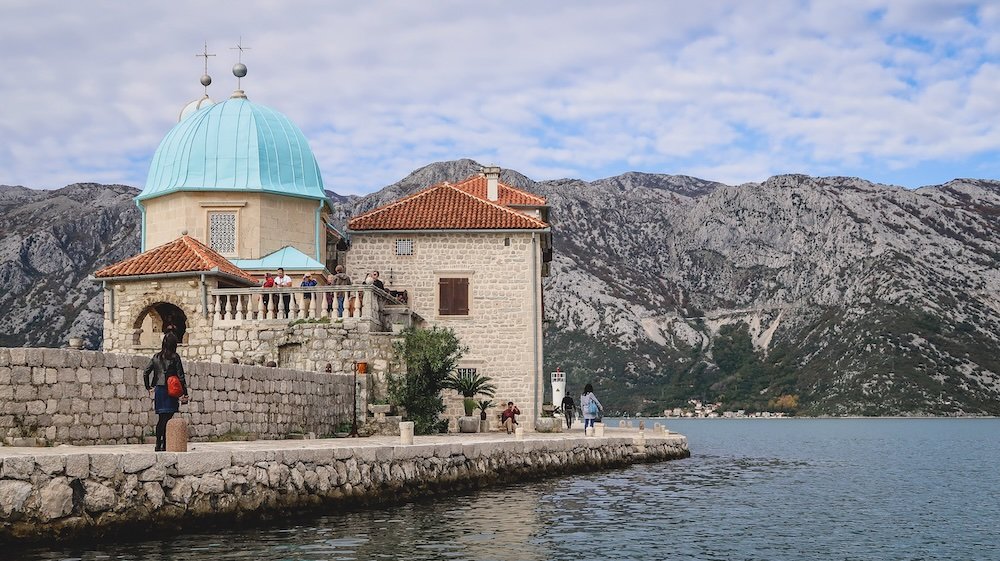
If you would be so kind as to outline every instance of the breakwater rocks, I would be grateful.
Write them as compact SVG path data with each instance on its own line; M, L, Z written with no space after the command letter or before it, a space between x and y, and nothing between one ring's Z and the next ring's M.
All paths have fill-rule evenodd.
M343 439L201 444L188 453L154 453L137 446L36 449L0 449L0 542L91 537L132 529L147 531L156 527L225 522L242 518L333 508L339 505L378 504L507 482L688 457L687 439L677 434L641 439L630 433L602 438L538 435L515 441L500 435L418 437L414 445L398 445L398 438Z

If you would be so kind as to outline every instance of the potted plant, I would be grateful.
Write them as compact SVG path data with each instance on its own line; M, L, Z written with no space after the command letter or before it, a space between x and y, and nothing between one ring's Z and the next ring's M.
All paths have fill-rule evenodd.
M489 432L489 424L487 414L487 409L493 406L494 404L492 400L481 400L477 402L477 406L480 411L480 432Z
M442 385L446 388L455 390L463 396L463 402L465 413L464 417L459 418L459 431L464 432L476 432L479 427L479 419L473 418L473 412L477 404L474 396L481 395L493 398L497 387L491 383L490 377L480 375L474 369L463 369L448 376Z

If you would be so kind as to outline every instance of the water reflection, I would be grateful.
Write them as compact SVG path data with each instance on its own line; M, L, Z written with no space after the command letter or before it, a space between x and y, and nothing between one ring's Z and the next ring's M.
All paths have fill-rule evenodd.
M573 560L756 559L783 560L872 559L1000 559L1000 532L994 522L1000 518L1000 476L993 467L1000 450L1000 420L974 424L951 421L897 423L870 421L703 422L675 428L690 437L695 456L683 461L654 464L464 494L370 511L334 513L318 518L233 531L196 533L129 544L100 543L54 551L35 550L18 552L11 558L20 561L61 560L222 561L426 560L439 559L511 561L561 559Z

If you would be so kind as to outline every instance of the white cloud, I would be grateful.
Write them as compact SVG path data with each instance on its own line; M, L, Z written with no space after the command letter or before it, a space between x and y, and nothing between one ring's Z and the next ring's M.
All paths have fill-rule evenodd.
M288 114L307 133L330 188L343 193L369 192L433 160L471 157L513 168L539 179L573 176L591 179L633 169L691 174L738 184L778 172L834 173L847 169L878 174L887 169L917 169L929 159L948 163L955 177L983 171L981 159L1000 153L995 29L1000 10L957 2L864 1L747 3L587 2L317 2L277 3L261 1L108 4L6 3L0 8L0 46L6 57L0 78L0 182L48 188L83 180L143 184L149 159L184 103L200 95L201 60L194 56L205 39L217 56L211 60L212 96L223 99L234 87L232 45L241 33L251 49L244 60L251 70L243 85L252 99Z

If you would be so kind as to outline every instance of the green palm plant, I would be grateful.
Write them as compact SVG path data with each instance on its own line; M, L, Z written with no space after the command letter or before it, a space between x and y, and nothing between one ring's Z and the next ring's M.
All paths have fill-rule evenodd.
M464 399L464 405L466 416L471 416L477 404L475 398L476 395L481 395L489 397L494 397L497 388L492 382L490 377L480 375L473 370L463 370L459 372L454 372L445 379L442 386L448 389L453 389L462 395Z
M480 414L481 420L486 420L487 416L487 409L493 406L494 402L491 400L480 400L477 404L478 409L480 410Z

